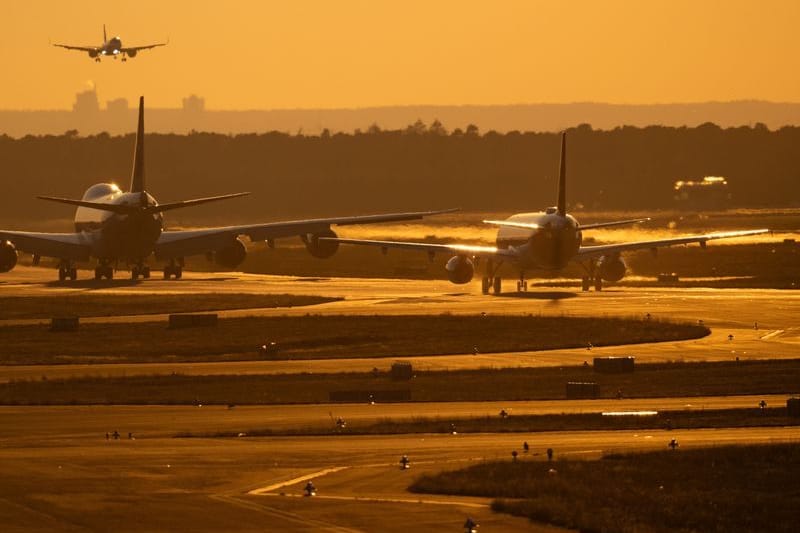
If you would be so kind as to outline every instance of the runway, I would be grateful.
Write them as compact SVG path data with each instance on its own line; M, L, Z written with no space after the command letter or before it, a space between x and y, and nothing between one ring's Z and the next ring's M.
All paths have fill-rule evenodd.
M547 351L414 357L403 357L421 370L444 370L515 367L578 365L594 357L633 355L641 362L710 361L787 358L800 358L800 291L756 289L655 288L609 288L599 293L535 288L527 293L507 293L501 296L481 295L478 282L458 287L444 281L394 280L351 278L310 279L235 273L227 274L187 273L181 281L165 280L61 283L50 281L51 271L43 268L22 267L0 277L2 295L32 298L44 294L75 294L86 292L118 295L164 293L281 294L285 293L342 297L341 301L295 308L245 309L218 312L220 317L326 314L368 315L381 314L509 314L595 316L634 316L695 322L702 320L713 332L708 337L691 341ZM15 379L64 378L82 376L111 376L182 373L188 375L365 372L375 369L388 370L394 359L360 359L202 363L168 363L28 366L24 365L0 367L0 383ZM82 322L111 322L134 323L141 321L167 322L167 316L161 313L131 316L82 318Z

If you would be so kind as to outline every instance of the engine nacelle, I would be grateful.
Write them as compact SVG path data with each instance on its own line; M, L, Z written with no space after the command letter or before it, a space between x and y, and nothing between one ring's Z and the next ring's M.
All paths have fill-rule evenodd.
M0 272L7 272L13 269L17 263L18 255L15 246L10 241L4 240L6 241L0 241Z
M625 276L626 270L626 264L618 254L615 255L603 256L597 261L597 273L603 280L611 282L618 282Z
M247 253L244 243L237 238L227 246L219 250L214 253L214 262L221 266L229 269L233 269L240 265L245 260Z
M95 50L90 50L89 49L88 54L90 58L95 58L98 56L98 52Z
M331 257L336 253L339 247L339 243L336 241L319 241L321 237L337 238L337 234L333 231L329 229L327 231L309 235L303 237L303 240L309 253L314 257L324 259Z
M136 56L137 54L137 50L133 49L132 50L128 50L126 53L128 57L132 58Z
M455 284L464 284L470 282L473 277L475 268L472 260L465 256L453 256L446 264L446 269L449 281Z

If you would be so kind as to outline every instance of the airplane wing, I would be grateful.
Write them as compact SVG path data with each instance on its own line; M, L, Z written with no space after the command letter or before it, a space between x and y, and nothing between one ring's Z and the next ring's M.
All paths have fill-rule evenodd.
M428 216L453 212L458 210L456 209L433 211L397 213L342 217L325 218L212 228L206 229L178 231L163 231L155 247L156 257L165 259L200 254L217 250L230 243L231 239L244 234L252 241L260 241L312 234L323 234L329 231L332 224L338 226L416 220Z
M136 52L153 48L167 45L169 43L157 43L153 44L138 46L127 46L120 49L120 53L127 53L131 51Z
M85 235L80 233L43 233L0 230L0 240L7 240L13 243L18 250L35 255L80 261L88 260L91 252L91 244Z
M697 235L690 235L673 238L647 241L638 241L623 243L592 246L582 246L577 253L576 259L594 258L611 253L616 253L641 249L652 249L683 244L698 243L704 246L707 241L711 240L740 237L767 233L769 229L757 229L755 230L746 230L738 231L720 232Z
M370 240L322 237L321 236L320 241L333 241L346 244L364 245L378 247L385 249L391 248L412 250L426 252L431 254L440 252L482 257L492 257L513 258L519 255L514 248L503 249L491 246L484 246L457 244L446 244L424 243L393 241Z
M101 47L93 46L79 46L62 44L56 43L51 43L55 46L60 47L71 50L75 50L87 52L91 52L93 51L99 53L102 49Z

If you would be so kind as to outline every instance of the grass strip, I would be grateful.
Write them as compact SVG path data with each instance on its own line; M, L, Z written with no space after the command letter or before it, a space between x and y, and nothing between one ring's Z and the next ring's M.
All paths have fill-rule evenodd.
M543 461L487 462L461 470L422 476L409 487L414 492L494 497L493 510L582 531L620 533L641 531L664 532L684 531L769 532L793 532L797 530L797 511L800 507L800 448L795 443L757 446L739 446L610 455L595 461L559 460L552 463Z
M191 376L178 374L169 375L59 379L18 380L0 385L0 404L36 405L87 404L192 404L198 402L206 404L293 404L330 402L331 391L410 391L411 401L503 401L561 399L566 398L565 385L567 381L596 381L601 398L614 398L620 389L631 398L713 396L756 394L797 394L797 377L800 373L800 360L728 362L642 364L631 374L597 374L589 367L482 369L477 370L416 372L412 379L404 381L393 380L388 372L366 373Z
M260 295L256 294L224 294L220 293L162 294L91 294L78 293L30 297L12 296L0 298L0 320L27 319L47 319L60 316L101 317L127 315L160 314L240 309L289 307L313 305L342 299L340 298L283 294Z
M597 346L682 340L703 337L709 333L708 328L698 325L636 318L524 316L454 316L450 315L356 316L290 316L228 318L220 320L216 327L169 329L166 322L84 324L75 332L50 333L43 325L10 326L0 327L0 364L31 364L256 360L263 357L257 350L262 344L276 342L276 352L269 357L281 359L318 359L368 357L388 357L471 353L476 349L482 353L527 351L588 346L588 342ZM301 302L311 303L318 301L312 298Z

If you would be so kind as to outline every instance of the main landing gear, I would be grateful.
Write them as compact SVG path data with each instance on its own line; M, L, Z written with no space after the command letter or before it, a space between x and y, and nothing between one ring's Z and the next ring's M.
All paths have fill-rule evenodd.
M63 261L59 264L58 271L59 281L65 281L67 278L73 281L77 279L77 269L71 262L67 261Z
M112 266L106 263L102 263L95 267L94 274L95 280L100 280L105 278L112 281L114 274L114 270Z
M602 291L603 285L603 281L600 275L598 274L595 261L588 264L582 263L587 275L582 278L582 291L588 292L593 284L596 292Z
M482 294L488 294L491 287L494 294L500 294L502 287L502 281L501 277L496 275L502 263L501 261L495 266L492 260L488 259L486 265L485 275L482 279Z
M520 270L520 276L518 281L517 282L517 292L527 292L528 286L526 279L525 281L524 272Z
M131 280L137 280L140 276L144 279L149 279L151 274L150 267L146 265L140 264L136 264L131 269Z
M169 264L164 267L163 276L165 280L170 279L173 275L175 279L181 279L182 275L182 268L183 266L182 261L175 262L175 260L171 260Z

